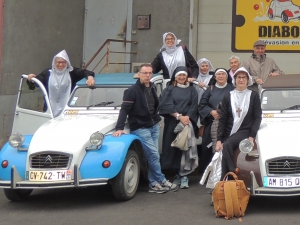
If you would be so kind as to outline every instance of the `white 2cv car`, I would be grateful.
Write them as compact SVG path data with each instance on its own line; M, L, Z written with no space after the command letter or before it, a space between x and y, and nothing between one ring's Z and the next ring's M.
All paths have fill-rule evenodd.
M270 77L265 81L260 90L261 104L263 112L261 125L256 138L256 144L253 150L249 152L245 152L235 151L235 157L236 163L240 170L239 178L243 180L253 196L287 196L300 195L300 150L299 143L300 115L300 75L294 75L289 75Z
M116 138L111 135L115 127L119 112L124 90L136 82L132 73L122 73L118 74L99 74L95 76L95 86L89 89L84 80L78 82L69 99L68 103L60 117L53 118L51 107L44 107L44 102L49 106L48 96L42 84L34 78L35 85L39 87L32 91L28 89L26 82L27 75L22 75L15 113L12 134L0 152L0 186L9 200L18 201L28 197L34 189L81 187L111 184L114 196L119 200L128 200L135 196L139 181L140 173L146 174L146 164L143 155L142 145L138 137L129 134ZM165 84L162 76L158 75L152 78L160 95ZM124 129L129 131L128 126Z

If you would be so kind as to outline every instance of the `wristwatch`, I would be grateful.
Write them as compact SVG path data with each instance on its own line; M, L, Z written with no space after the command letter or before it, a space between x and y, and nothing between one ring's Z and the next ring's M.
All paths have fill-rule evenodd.
M178 113L176 115L176 120L179 120L179 117L182 115Z

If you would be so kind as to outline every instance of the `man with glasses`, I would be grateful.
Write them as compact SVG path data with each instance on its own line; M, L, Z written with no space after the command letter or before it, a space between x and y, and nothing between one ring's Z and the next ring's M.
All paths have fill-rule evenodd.
M242 66L249 72L252 77L254 84L248 88L252 90L258 91L258 85L262 84L268 77L269 76L273 76L284 75L284 74L277 65L274 60L266 56L265 52L266 48L266 43L263 41L259 40L254 43L253 53L252 55L248 60L244 61L244 62Z
M36 86L31 83L31 79L35 78L41 81L47 91L49 98L54 118L55 117L59 116L66 105L69 97L77 82L85 77L87 79L86 83L90 86L94 86L94 72L83 69L72 67L68 56L66 51L63 50L54 56L51 69L47 69L37 75L29 73L27 83L30 89L34 90ZM44 111L46 111L48 106L44 102Z
M139 67L138 78L135 84L128 89L124 91L123 101L116 126L116 130L113 134L113 136L118 137L125 133L124 130L126 119L127 118L130 129L130 133L138 136L141 140L143 145L144 155L146 159L148 168L149 192L160 193L164 193L168 191L177 191L178 186L169 182L161 172L160 159L158 148L158 141L160 129L159 123L161 119L158 113L158 108L159 102L155 87L150 81L152 77L152 68L151 64L143 64Z

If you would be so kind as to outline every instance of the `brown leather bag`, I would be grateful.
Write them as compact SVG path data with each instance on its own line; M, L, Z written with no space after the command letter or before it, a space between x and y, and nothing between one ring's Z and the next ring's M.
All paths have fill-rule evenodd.
M212 193L213 198L214 210L216 214L216 217L225 217L225 219L230 219L236 216L241 221L241 217L245 215L245 213L248 203L250 195L250 192L247 190L243 180L239 180L236 174L230 172L225 175L223 181L219 181L216 185ZM226 181L226 179L229 175L233 176L234 180L230 180Z

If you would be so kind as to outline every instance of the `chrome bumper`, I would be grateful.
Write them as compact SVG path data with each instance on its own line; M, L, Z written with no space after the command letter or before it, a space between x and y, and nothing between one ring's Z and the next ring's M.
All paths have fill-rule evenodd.
M11 169L11 179L10 181L6 181L0 180L0 188L24 189L46 189L76 187L85 187L89 186L106 185L108 182L108 178L92 179L81 179L81 177L77 165L74 165L74 178L75 179L66 181L46 182L34 182L26 180L24 180L23 181L14 165Z

